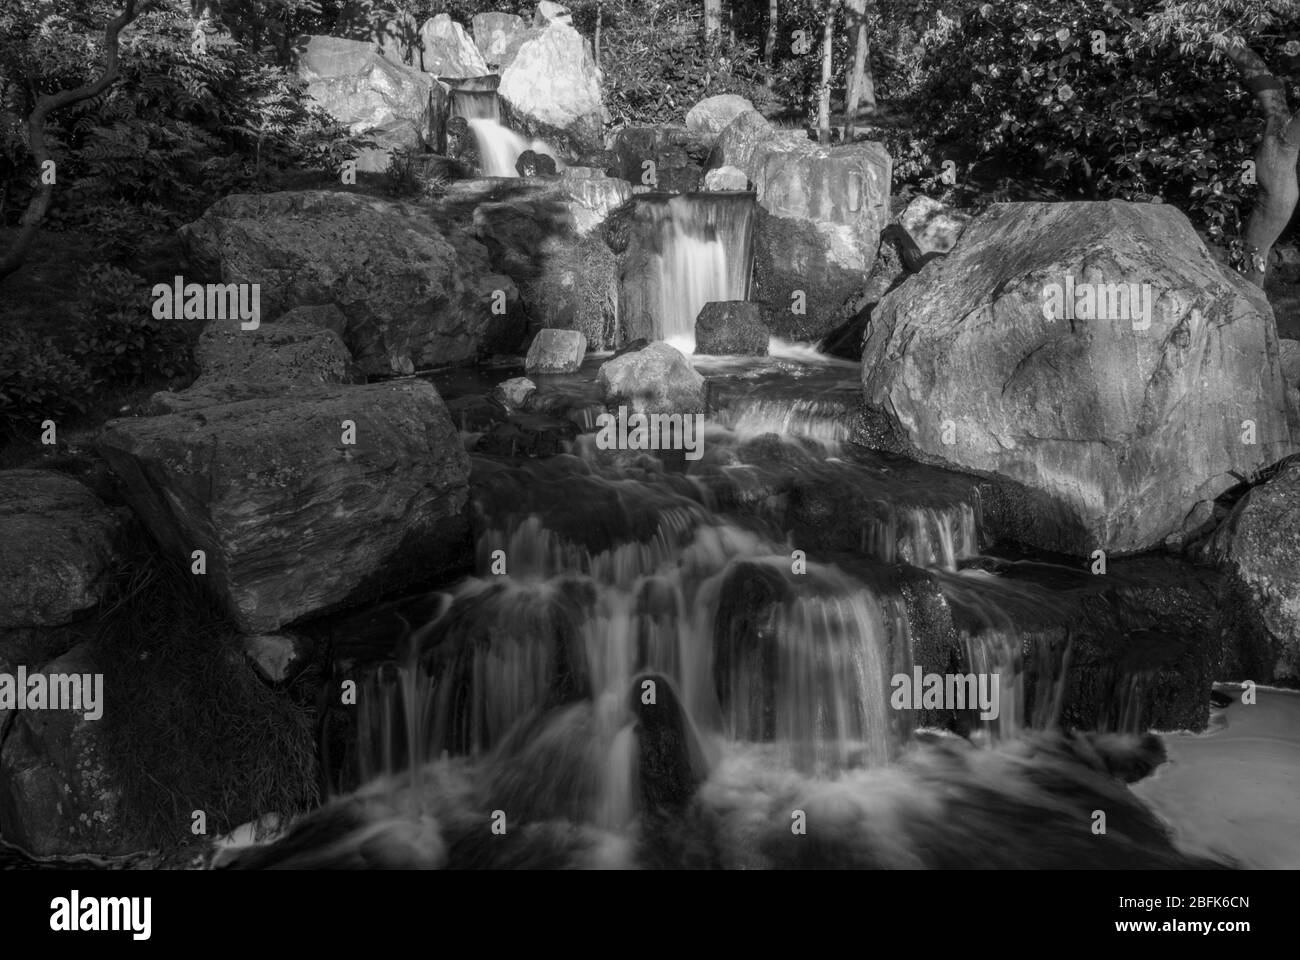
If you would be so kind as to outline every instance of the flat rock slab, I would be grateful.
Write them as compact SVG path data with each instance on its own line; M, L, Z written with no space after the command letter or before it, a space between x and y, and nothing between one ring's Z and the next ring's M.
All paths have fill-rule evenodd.
M465 543L468 460L441 398L430 383L413 380L366 385L301 388L288 395L210 404L167 415L109 421L96 446L124 484L126 497L167 553L191 569L193 550L206 553L206 582L246 633L271 633L287 622L356 604L410 584L425 582L460 564Z

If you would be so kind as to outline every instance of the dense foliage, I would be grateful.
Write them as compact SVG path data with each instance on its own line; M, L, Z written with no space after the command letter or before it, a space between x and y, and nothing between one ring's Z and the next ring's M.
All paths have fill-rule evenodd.
M1039 196L1098 199L1161 200L1179 205L1214 241L1229 245L1240 232L1244 204L1252 194L1249 162L1258 143L1263 121L1231 64L1204 55L1196 46L1154 36L1144 26L1161 5L1155 0L1135 0L1099 5L1089 0L1042 0L1032 3L984 4L957 20L939 16L921 40L920 80L909 102L916 139L893 144L899 181L933 191L943 190L942 165L951 160L957 181L950 193L957 199ZM1286 36L1280 32L1249 37L1264 59L1285 69L1291 61L1280 51Z

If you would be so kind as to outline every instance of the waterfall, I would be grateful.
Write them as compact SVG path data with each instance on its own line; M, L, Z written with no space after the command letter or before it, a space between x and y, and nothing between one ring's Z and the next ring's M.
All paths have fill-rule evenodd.
M516 162L523 152L530 149L556 158L557 168L561 165L552 146L541 140L528 141L490 117L478 117L467 120L478 146L483 175L495 177L517 177Z
M634 242L638 248L631 261L640 261L635 276L625 278L625 296L631 300L632 316L643 316L655 339L664 339L687 354L694 353L694 323L701 308L708 302L747 299L752 265L754 194L745 192L710 192L673 196L643 195L637 206Z

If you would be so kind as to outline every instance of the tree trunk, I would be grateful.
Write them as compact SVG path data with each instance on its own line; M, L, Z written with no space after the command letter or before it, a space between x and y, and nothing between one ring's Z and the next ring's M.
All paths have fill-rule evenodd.
M603 10L602 4L598 2L596 8L596 18L594 34L594 58L597 69L601 68L601 49Z
M722 15L721 0L704 0L705 30L706 39L717 39L721 29Z
M39 179L43 181L43 164L50 159L45 138L45 123L50 114L69 105L98 96L116 80L119 72L119 33L136 17L136 0L126 0L123 12L107 24L105 31L106 62L104 70L99 79L75 88L39 96L28 120L29 148ZM37 191L31 198L20 222L19 232L9 248L0 259L0 280L16 271L23 263L52 199L54 183L39 182Z
M1246 225L1244 276L1257 286L1264 286L1270 250L1288 224L1300 197L1300 185L1297 181L1297 163L1300 158L1300 112L1292 112L1287 103L1285 87L1272 73L1259 55L1242 41L1228 48L1227 56L1240 72L1244 84L1253 94L1264 115L1265 127L1255 157L1257 188L1257 199Z
M764 45L764 60L769 69L775 66L775 53L778 34L779 0L769 0L768 7L768 22Z
M827 0L823 36L821 82L818 105L818 138L821 143L829 143L831 139L830 108L831 85L833 72L833 49L835 14L837 0Z
M854 58L846 83L846 104L844 118L844 138L846 142L852 139L861 101L865 100L868 113L874 113L876 109L874 82L870 67L866 9L868 0L847 0L847 23L855 38Z

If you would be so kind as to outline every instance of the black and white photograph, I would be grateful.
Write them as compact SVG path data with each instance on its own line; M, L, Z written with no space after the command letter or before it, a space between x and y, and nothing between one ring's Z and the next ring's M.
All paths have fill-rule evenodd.
M0 0L0 901L24 889L33 903L5 921L41 935L105 933L87 944L157 940L176 914L161 898L201 889L233 910L322 887L307 874L334 871L341 900L457 889L406 871L629 872L584 888L608 896L727 897L729 871L818 873L818 889L904 890L944 898L987 885L970 871L1066 872L1096 895L1069 923L1116 942L1200 936L1229 951L1270 927L1256 910L1300 862L1300 0ZM1017 899L1031 914L1049 893L1030 877ZM338 872L381 871L368 894Z

